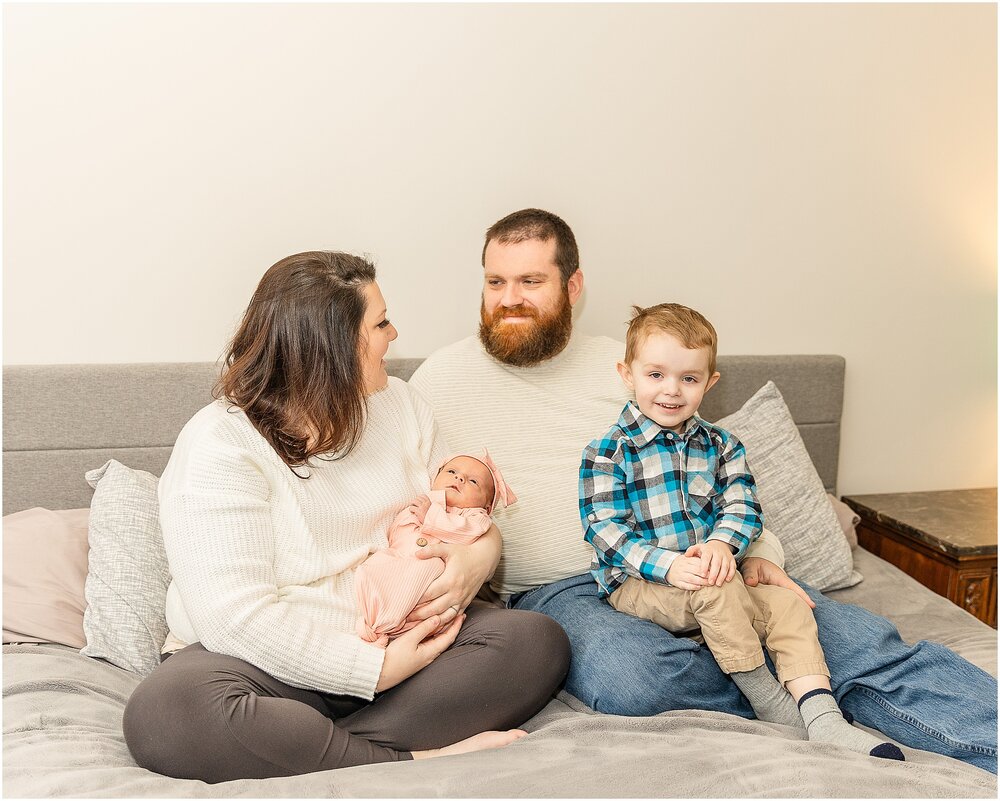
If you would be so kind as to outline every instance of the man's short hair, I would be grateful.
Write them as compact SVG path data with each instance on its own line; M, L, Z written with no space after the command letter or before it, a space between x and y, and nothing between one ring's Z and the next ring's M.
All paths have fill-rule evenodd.
M626 338L625 364L630 365L636 356L636 352L647 337L654 333L665 333L675 337L687 348L692 349L707 347L710 351L709 374L714 374L716 369L717 345L717 334L711 323L700 313L688 307L672 303L663 303L643 309L638 306L633 306L633 315L629 323Z
M563 285L566 286L570 278L579 267L579 253L574 234L566 222L551 212L533 208L528 208L511 213L495 223L487 230L482 255L482 263L485 268L485 255L489 242L494 240L501 244L512 244L533 239L547 241L554 238L556 242L555 261L559 269Z

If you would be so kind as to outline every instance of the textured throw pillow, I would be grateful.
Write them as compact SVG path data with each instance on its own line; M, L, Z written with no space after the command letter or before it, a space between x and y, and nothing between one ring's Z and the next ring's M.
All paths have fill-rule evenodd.
M89 529L90 556L85 591L87 605L83 623L86 645L81 651L84 655L104 659L119 667L144 675L152 671L159 663L159 653L167 634L165 603L169 574L158 518L157 478L148 472L131 469L113 459L100 468L86 473L86 479L95 490L91 505Z
M53 511L41 508L32 508L3 517L3 642L46 642L62 644L79 649L85 645L83 626L84 610L84 586L88 567L88 509Z
M784 548L786 573L822 591L854 586L863 577L853 569L852 554L820 478L810 458L797 428L778 389L770 380L736 412L718 421L718 425L735 434L746 447L748 464L755 478L766 527L775 533Z

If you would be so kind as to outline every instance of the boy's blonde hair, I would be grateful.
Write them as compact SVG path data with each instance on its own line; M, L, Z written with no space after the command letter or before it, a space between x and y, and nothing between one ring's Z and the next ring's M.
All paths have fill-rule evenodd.
M716 369L717 345L717 334L711 323L700 313L683 305L671 303L663 303L643 309L638 306L633 306L633 315L629 324L626 336L625 364L630 365L635 358L637 350L650 334L660 332L676 337L686 348L693 349L706 347L710 349L709 374L714 374Z

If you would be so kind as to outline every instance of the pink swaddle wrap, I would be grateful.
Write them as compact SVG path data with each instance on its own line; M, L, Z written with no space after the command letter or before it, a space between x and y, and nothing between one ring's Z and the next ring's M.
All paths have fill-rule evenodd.
M373 553L356 569L355 582L359 614L356 631L363 640L384 647L390 640L417 625L405 620L430 585L444 570L444 561L439 558L420 559L415 555L420 548L441 542L453 544L471 544L490 529L493 522L488 513L499 503L510 505L516 501L516 497L485 450L483 457L473 457L487 466L494 480L495 493L488 509L476 508L446 507L444 490L432 490L427 493L431 503L422 524L409 507L399 512L388 530L388 547ZM442 466L454 459L454 455L443 462Z

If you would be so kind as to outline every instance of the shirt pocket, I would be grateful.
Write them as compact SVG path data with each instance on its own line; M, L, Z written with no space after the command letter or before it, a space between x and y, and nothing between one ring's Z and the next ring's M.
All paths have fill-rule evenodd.
M688 475L687 487L689 508L694 515L703 520L712 516L713 510L713 501L715 494L715 476L710 473L696 473Z

